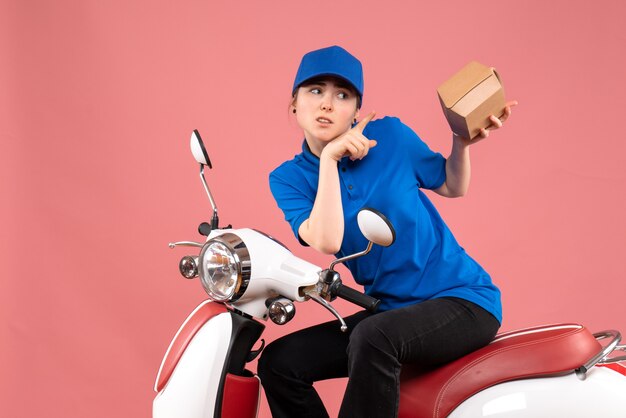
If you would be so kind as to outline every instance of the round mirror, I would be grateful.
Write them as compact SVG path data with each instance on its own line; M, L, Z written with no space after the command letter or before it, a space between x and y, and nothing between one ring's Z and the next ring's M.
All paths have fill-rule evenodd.
M194 130L191 135L190 144L191 150L194 157L198 163L208 166L210 168L212 168L211 162L203 142L199 133L197 130Z
M395 240L395 231L390 221L381 213L375 209L367 208L362 208L357 215L357 221L360 229L364 236L370 241L376 244L387 247L391 245Z

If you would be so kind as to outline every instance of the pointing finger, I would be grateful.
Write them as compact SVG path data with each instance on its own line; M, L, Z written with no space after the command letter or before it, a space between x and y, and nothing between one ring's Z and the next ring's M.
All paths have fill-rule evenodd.
M356 125L355 128L362 132L370 121L372 120L375 115L375 112L372 112L369 114Z

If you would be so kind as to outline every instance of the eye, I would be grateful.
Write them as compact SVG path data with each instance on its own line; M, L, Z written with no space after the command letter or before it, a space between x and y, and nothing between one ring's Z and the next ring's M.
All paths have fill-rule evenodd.
M321 89L317 87L310 89L310 92L314 94L319 94L321 93Z
M350 97L349 93L345 92L341 92L337 94L340 99L348 99Z

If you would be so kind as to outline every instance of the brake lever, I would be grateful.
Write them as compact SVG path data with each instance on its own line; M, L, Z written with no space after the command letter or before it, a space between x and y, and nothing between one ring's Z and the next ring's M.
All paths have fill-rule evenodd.
M191 241L179 241L177 242L173 242L168 244L169 248L174 248L178 246L182 246L195 247L202 248L204 244L202 243L195 242Z
M312 289L304 292L305 296L313 300L324 307L328 310L339 320L341 324L340 328L342 332L346 332L348 328L344 320L334 308L314 290Z

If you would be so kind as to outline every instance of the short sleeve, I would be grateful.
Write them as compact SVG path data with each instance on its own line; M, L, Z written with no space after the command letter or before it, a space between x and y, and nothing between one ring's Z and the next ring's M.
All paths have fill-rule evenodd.
M401 134L403 145L407 151L415 175L420 187L427 189L435 189L441 186L446 180L446 170L445 172L446 159L439 153L433 152L423 140L408 126L400 122L401 126Z
M285 173L277 173L278 169L271 173L269 177L270 189L279 207L283 212L285 219L290 225L295 236L303 246L308 246L308 244L300 238L298 231L302 223L309 218L314 202L314 196L310 197L306 192L296 187L297 181L293 177L290 182L286 180Z

